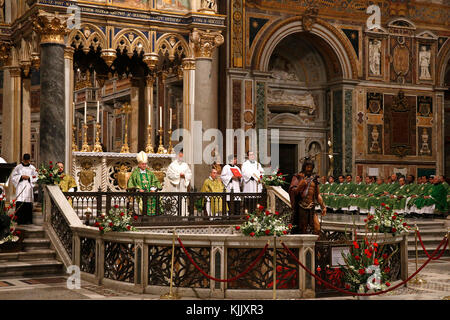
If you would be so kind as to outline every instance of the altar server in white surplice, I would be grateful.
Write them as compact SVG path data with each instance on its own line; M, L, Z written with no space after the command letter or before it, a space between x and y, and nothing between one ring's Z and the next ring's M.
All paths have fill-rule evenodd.
M164 191L171 192L186 192L192 178L192 173L187 163L183 161L183 149L181 149L178 154L177 157L169 166L166 173L168 184ZM184 216L188 215L187 208L186 204L187 198L182 202L182 215Z
M32 220L33 192L33 188L38 178L38 174L35 167L32 165L30 163L31 156L28 154L24 154L22 163L16 166L13 171L11 175L11 181L16 189L16 206L17 210L16 215L18 224L32 224Z
M243 192L246 193L253 192L258 193L262 192L262 187L261 176L265 173L260 163L255 160L255 156L253 152L248 152L248 160L245 161L242 166L243 186Z
M241 184L242 174L240 169L237 165L237 157L232 155L229 158L229 164L225 165L222 170L221 175L221 179L225 187L227 192L240 193L241 191ZM227 201L229 210L233 210L234 214L240 214L239 210L240 208L240 197L233 197L234 203L234 208L231 207L231 197L227 195Z

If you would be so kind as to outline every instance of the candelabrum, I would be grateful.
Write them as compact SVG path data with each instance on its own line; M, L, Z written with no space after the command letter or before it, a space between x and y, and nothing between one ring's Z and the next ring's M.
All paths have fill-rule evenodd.
M145 151L147 153L154 153L154 150L151 139L151 125L148 125L148 129L147 127L148 132L147 145Z
M94 147L93 152L103 152L102 147L100 143L100 132L101 126L99 122L97 122L96 125L96 139Z
M171 154L174 153L174 149L173 149L171 137L172 135L172 131L170 128L168 132L169 140L169 146L167 152L167 153Z
M78 150L76 142L76 127L74 124L72 127L73 131L72 138L72 150L73 152L77 152Z
M82 147L81 152L90 152L90 146L88 145L87 138L87 131L88 127L86 123L83 125L84 131L83 143Z
M167 153L167 150L164 148L163 143L163 130L161 126L159 130L158 129L159 135L159 146L157 152L159 154L163 154Z

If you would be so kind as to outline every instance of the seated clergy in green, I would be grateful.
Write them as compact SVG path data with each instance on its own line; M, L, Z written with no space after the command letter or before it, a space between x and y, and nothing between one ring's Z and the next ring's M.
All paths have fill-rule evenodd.
M440 213L444 213L448 211L447 201L446 196L447 198L447 191L443 185L440 181L439 176L433 176L433 182L432 186L426 194L416 199L415 204L416 208L418 209L420 213L427 213L432 214L435 210Z
M439 181L441 182L447 193L447 207L450 208L450 186L447 182L446 179L446 177L442 175L439 176Z
M375 213L375 208L381 206L382 201L379 200L384 196L384 192L385 192L387 188L387 184L384 183L384 179L382 177L378 177L376 181L376 184L373 189L372 189L370 194L368 194L368 207L371 213Z
M368 196L372 191L376 185L373 181L373 177L367 176L365 178L365 183L364 185L356 196L356 197L353 202L355 206L359 208L360 213L366 213L368 212L370 208L368 208Z
M138 167L134 169L128 181L127 188L129 189L133 189L139 192L154 192L158 190L162 189L160 182L155 175L151 170L147 168L147 164L148 158L145 152L141 151L137 156ZM147 203L147 215L156 215L156 197L150 197ZM139 200L139 208L142 213L143 207L143 202L141 197Z
M423 210L418 208L417 207L415 203L421 198L422 198L431 194L431 191L433 184L432 184L428 182L428 178L425 176L423 176L418 178L418 186L415 193L407 200L407 207L410 213L414 213L421 214Z
M354 191L356 186L352 181L352 175L347 175L346 177L346 181L343 186L340 190L340 195L336 203L337 207L343 210L347 211L349 208L351 198L349 197Z

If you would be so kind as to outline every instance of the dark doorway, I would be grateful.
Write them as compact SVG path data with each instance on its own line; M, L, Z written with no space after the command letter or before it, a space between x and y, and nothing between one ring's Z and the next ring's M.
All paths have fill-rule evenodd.
M291 182L293 175L297 173L298 153L298 148L297 144L280 144L279 148L279 152L280 170L283 174L287 174L286 178L287 184L282 187L287 191Z

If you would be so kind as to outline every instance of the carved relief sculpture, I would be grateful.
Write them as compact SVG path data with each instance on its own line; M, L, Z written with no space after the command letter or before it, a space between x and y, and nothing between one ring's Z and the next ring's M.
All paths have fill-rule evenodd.
M198 11L209 11L216 12L217 10L217 5L215 0L202 0L201 3L201 9Z
M420 154L422 155L427 154L428 156L431 152L431 151L428 144L429 136L428 132L428 128L423 128L421 137L422 139L422 146L420 150Z
M92 191L94 183L94 178L96 174L92 169L93 164L88 161L86 161L81 163L81 171L77 174L79 178L79 183L81 191Z
M419 66L420 68L419 79L426 80L431 80L430 68L431 58L431 49L426 46L421 46L421 48L419 54Z
M377 126L373 126L372 129L371 135L372 139L370 150L371 152L375 153L379 153L380 151L378 139L379 138L379 134Z
M273 66L270 70L274 79L282 80L295 81L299 81L299 80L291 63L285 59L281 57L278 56L274 58Z
M297 107L301 109L301 111L306 111L310 115L315 114L316 109L316 105L313 96L309 93L301 93L303 94L295 93L290 93L283 90L273 90L269 89L267 97L267 105L278 106L292 106Z
M5 6L4 0L0 0L0 22L4 22L5 21L4 16L4 4Z
M371 75L373 75L377 76L381 75L381 41L377 39L374 39L369 41L369 70Z

